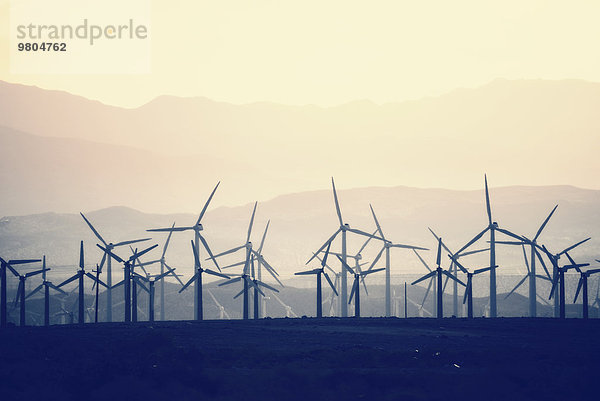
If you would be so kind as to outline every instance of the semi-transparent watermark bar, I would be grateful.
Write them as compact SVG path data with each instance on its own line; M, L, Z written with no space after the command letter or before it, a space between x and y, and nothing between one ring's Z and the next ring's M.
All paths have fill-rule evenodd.
M151 69L151 0L10 0L10 40L9 57L11 74L128 74L149 73Z

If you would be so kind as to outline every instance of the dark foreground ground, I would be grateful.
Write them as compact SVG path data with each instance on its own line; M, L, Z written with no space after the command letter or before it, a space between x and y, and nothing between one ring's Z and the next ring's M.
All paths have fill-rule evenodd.
M443 319L326 319L279 319L244 322L234 321L177 322L125 324L121 323L78 326L29 327L0 329L0 400L203 400L331 400L335 399L398 400L561 400L598 399L600 395L600 321L511 318L507 319Z

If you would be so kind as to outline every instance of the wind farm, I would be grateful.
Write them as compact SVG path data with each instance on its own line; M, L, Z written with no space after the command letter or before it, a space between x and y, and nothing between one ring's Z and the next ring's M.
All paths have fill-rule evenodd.
M592 51L600 34L600 3L529 0L494 3L467 1L450 2L234 1L41 2L17 0L0 4L0 18L8 33L0 36L0 166L0 400L106 401L197 400L234 401L486 400L545 401L598 399L594 375L600 359L600 134L600 53ZM63 29L62 39L50 37L54 26Z

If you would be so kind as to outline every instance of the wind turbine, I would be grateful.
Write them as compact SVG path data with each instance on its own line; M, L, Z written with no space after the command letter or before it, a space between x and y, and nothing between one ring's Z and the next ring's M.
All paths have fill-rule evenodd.
M596 268L598 269L593 269L585 271L582 271L578 269L580 274L580 280L579 280L575 296L573 302L576 304L579 293L583 287L582 300L583 318L588 320L589 316L588 291L588 278L593 274L599 273L600 269Z
M19 284L17 292L13 304L13 308L16 307L17 303L20 303L20 326L26 326L26 308L25 301L26 297L25 290L25 286L27 278L43 273L51 269L45 268L24 274L20 274L9 265L6 265L12 273L19 279Z
M532 317L537 317L537 294L535 280L537 278L546 280L552 282L549 274L544 265L543 265L546 272L548 276L547 277L540 275L532 275L532 269L534 272L535 258L539 256L537 256L535 248L532 248L532 255L533 259L531 264L532 268L530 268L524 243L521 244L524 259L527 270L527 273L517 284L505 297L506 299L511 295L529 278L529 295L530 299L529 316ZM511 244L519 244L516 242L511 242ZM496 242L499 243L509 243L507 242ZM533 297L533 307L532 304L532 295ZM542 261L540 254L540 261ZM533 287L534 292L531 291Z
M113 288L123 284L124 286L124 303L125 307L124 314L124 322L131 322L131 279L132 273L131 271L133 263L139 257L157 247L158 243L139 252L134 252L128 259L124 260L114 253L98 244L96 246L108 254L109 258L114 258L118 262L124 264L124 277L123 281L114 285Z
M472 319L474 314L473 311L473 297L472 288L473 286L472 281L474 276L491 270L491 267L486 267L484 268L476 269L472 272L467 272L467 284L465 290L463 301L463 305L467 302L467 317Z
M343 221L334 181L332 176L332 186L336 211L340 226L334 233L313 255L307 262L307 264L315 258L315 254L318 254L326 248L330 242L332 242L340 232L342 234L341 238L342 244L342 257L343 263L347 263L347 232L350 232L367 237L371 237L385 242L383 238L375 236L360 230L351 228L348 224ZM342 317L347 317L348 313L347 306L348 301L347 294L347 278L346 269L342 268L341 273L341 311Z
M283 287L283 285L276 275L278 275L274 268L268 263L260 253L253 249L253 245L250 240L257 206L257 202L255 202L247 233L246 241L244 244L210 257L213 259L245 249L245 260L225 267L223 268L229 268L235 266L243 265L243 271L241 275L219 284L221 286L230 284L243 279L244 287L243 291L233 298L237 298L239 295L243 295L243 318L248 320L249 314L249 304L248 295L249 285L261 293L263 292L257 287L260 285L272 289L272 287L268 286L261 281L255 279L254 275L250 275L250 269L253 264L254 259L258 260L278 283Z
M148 232L167 232L171 233L173 232L194 231L194 255L200 255L200 242L202 242L203 246L219 271L222 271L218 265L206 240L201 234L204 229L201 222L204 215L220 183L220 180L214 188L206 202L196 222L193 226L172 227L168 228L149 229ZM194 285L194 317L197 321L201 319L199 315L201 314L199 306L196 302L201 296L198 295L199 289L197 285ZM161 298L164 294L164 282L161 282ZM165 270L161 265L161 273ZM161 306L164 304L161 300ZM161 311L161 320L163 315ZM166 245L165 247L165 253L166 251Z
M214 295L210 289L208 289L208 292L214 302L215 302L216 306L219 310L219 319L231 319L224 306L223 306L219 303Z
M84 260L84 254L83 241L81 241L80 246L79 269L76 274L61 283L56 287L60 288L78 279L78 290L79 294L78 299L79 299L78 322L79 324L83 324L85 320L84 315L85 302L84 297L84 276L86 276L93 280L94 282L107 287L105 283L98 279L90 273L85 271Z
M543 252L547 255L553 266L553 275L551 292L549 298L550 299L554 298L554 311L555 317L565 318L565 305L564 282L564 273L571 268L576 268L575 263L561 267L559 265L559 259L564 254L584 243L592 238L589 237L568 247L556 254L552 254L543 244L542 247ZM560 286L556 286L557 282Z
M391 259L390 252L391 248L398 248L418 250L428 250L428 248L419 247L410 245L398 244L393 243L386 238L379 223L373 208L371 204L370 207L373 218L377 227L377 231L373 235L378 231L383 241L383 246L373 261L369 269L373 268L382 255L385 250L385 316L387 317L391 316Z
M18 272L14 269L12 265L16 265L33 263L40 262L42 259L29 259L11 260L7 261L0 257L0 323L0 327L6 327L7 323L7 280L6 269L9 269L15 276L19 276Z
M183 292L192 282L195 282L195 286L198 290L195 294L196 296L195 303L198 307L196 315L196 320L203 320L202 275L204 273L227 279L231 279L229 276L206 268L202 268L198 254L193 241L190 241L192 249L194 255L195 267L195 273L190 279L179 291L179 293Z
M449 278L456 281L462 285L466 287L466 284L465 284L452 274L446 270L443 270L441 266L441 258L442 240L443 239L439 238L438 243L438 247L436 261L437 269L431 272L411 283L413 285L432 277L436 276L437 292L437 318L443 318L443 299L442 276L445 276Z
M107 243L87 218L80 211L80 214L94 234L102 243L104 245L105 253L103 256L103 261L106 257L106 252L112 252L114 248L121 246L149 240L151 238L146 238L133 240L129 240L116 243L109 242ZM107 275L106 282L107 290L106 288L107 302L107 322L112 322L112 271L111 258L109 257L106 261L106 273ZM101 262L102 267L103 262Z
M521 241L497 241L496 244L521 245L530 245L530 266L528 263L526 254L524 248L523 250L528 273L525 277L515 288L511 293L515 291L526 279L529 279L529 317L537 317L537 302L536 297L537 293L536 284L536 278L546 279L546 277L536 274L536 258L539 260L547 275L548 282L552 280L541 255L538 250L542 248L537 244L537 240L558 206L557 204L545 219L532 239L522 236L523 240Z
M281 304L284 309L285 309L286 317L291 318L296 318L299 316L293 311L292 307L286 304L274 293L273 294L273 295L277 301Z
M351 292L348 303L351 303L354 296L355 313L354 317L360 317L360 280L370 274L381 271L385 270L384 268L370 269L365 271L361 271L359 266L354 270L346 263L345 263L341 257L336 255L340 261L342 265L348 272L354 276L353 284Z
M32 296L43 288L44 288L44 325L49 326L50 317L49 313L50 307L50 288L67 296L67 293L46 279L46 271L50 269L46 269L46 258L44 254L42 265L42 283L28 294L25 298L28 298Z
M468 276L468 271L459 261L460 258L466 256L475 254L489 250L488 248L464 252L460 255L453 253L446 245L443 241L441 243L442 247L448 254L451 263L450 266L449 271L457 277L458 275L458 269ZM453 315L458 317L458 282L453 280ZM432 229L428 227L428 229L437 241L439 242L440 238ZM445 290L449 277L447 276L443 286L443 292ZM488 269L486 270L480 269L479 273L490 270Z
M175 275L174 268L168 268L168 270L160 274L153 276L147 276L145 277L136 273L133 274L133 281L137 283L140 287L142 289L148 293L149 300L148 301L148 318L150 322L155 322L155 283L161 280L168 275L172 274ZM148 284L148 288L143 284L140 280L144 281Z
M322 318L322 299L321 278L322 274L325 277L332 290L335 295L338 295L334 285L325 270L326 265L326 261L328 256L331 244L331 242L328 246L324 257L321 261L321 268L305 271L295 273L295 275L310 275L315 274L317 279L317 291L316 308L316 312L317 318Z
M461 255L464 250L465 250L478 240L489 230L490 236L490 267L490 317L494 318L497 317L497 300L496 293L497 289L496 280L496 270L497 266L496 259L496 243L495 236L497 231L516 239L521 242L523 238L506 230L499 227L497 223L492 220L492 216L488 189L487 176L484 174L485 184L485 188L486 208L488 220L488 226L478 234L459 250L455 255Z

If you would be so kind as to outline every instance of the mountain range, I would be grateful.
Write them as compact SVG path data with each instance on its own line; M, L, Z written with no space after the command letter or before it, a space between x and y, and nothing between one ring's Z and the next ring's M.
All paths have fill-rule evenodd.
M600 169L596 154L600 144L599 128L600 84L581 81L497 80L477 89L460 89L438 97L379 105L364 100L334 107L290 106L268 103L236 105L199 98L164 96L133 109L114 107L63 92L0 82L0 145L4 151L0 160L1 214L7 215L101 209L115 204L151 212L196 211L200 206L208 190L219 180L224 181L214 204L233 206L256 200L267 200L282 194L327 188L329 176L335 175L341 188L404 185L414 187L465 189L479 188L483 172L489 172L493 186L566 184L598 189L596 178Z

